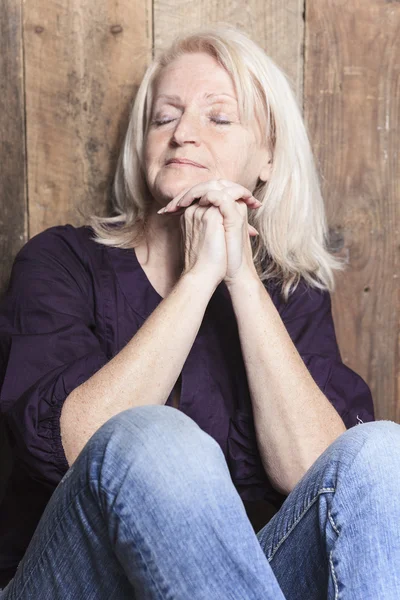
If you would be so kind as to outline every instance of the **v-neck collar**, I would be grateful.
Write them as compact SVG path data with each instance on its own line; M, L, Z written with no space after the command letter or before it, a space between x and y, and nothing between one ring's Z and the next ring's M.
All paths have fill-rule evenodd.
M107 248L111 263L122 291L132 309L144 319L147 319L163 299L152 285L147 276L138 259L134 248L126 249L111 247ZM214 294L210 300L223 299L231 306L231 301L229 292L224 282L221 282L217 287Z
M139 262L134 248L126 249L113 247L109 247L108 250L110 260L116 274L118 281L123 293L132 309L140 315L143 319L147 319L150 315L163 299L151 284L145 272Z

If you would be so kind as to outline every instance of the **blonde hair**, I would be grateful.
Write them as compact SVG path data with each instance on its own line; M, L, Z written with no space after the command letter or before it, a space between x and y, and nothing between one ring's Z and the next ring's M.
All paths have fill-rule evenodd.
M161 70L172 61L185 53L204 52L214 57L231 76L236 90L241 118L247 123L254 122L254 115L258 118L264 139L268 141L272 154L272 168L268 182L259 182L253 193L264 205L256 211L249 211L249 222L259 231L259 236L251 239L254 264L261 280L265 282L274 279L286 301L302 278L312 287L333 291L334 285L333 270L343 270L344 263L328 251L328 226L317 173L308 137L297 101L287 77L257 44L236 28L225 24L195 30L179 37L149 66L144 76L135 99L124 141L119 157L114 182L112 204L114 216L102 217L91 214L86 216L95 234L94 241L107 246L131 248L139 244L146 235L146 222L152 200L146 182L143 165L143 148L149 122L155 83Z

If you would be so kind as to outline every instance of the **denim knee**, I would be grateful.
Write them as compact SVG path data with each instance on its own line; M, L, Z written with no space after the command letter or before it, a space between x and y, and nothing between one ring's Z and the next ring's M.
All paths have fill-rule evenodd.
M174 479L179 479L179 474L185 473L186 480L202 479L206 470L227 469L224 456L218 443L206 433L189 417L177 409L167 406L146 405L125 410L109 419L92 437L88 444L88 465L93 479L100 479L101 486L113 490L126 478L147 483L148 487L154 486L159 490L162 481L168 481L168 486L173 486Z
M127 409L113 416L92 436L102 443L107 443L111 438L119 444L126 446L135 453L141 450L145 445L149 450L152 446L158 453L163 448L181 446L187 447L192 445L205 448L219 446L215 440L201 429L196 422L181 411L169 406L161 405L146 405Z
M377 475L381 478L383 473L391 477L393 470L398 470L398 463L400 455L400 425L392 421L386 420L358 424L345 432L331 444L330 449L335 454L338 461L350 466L356 462L357 470L360 474L364 473L365 477L370 479Z

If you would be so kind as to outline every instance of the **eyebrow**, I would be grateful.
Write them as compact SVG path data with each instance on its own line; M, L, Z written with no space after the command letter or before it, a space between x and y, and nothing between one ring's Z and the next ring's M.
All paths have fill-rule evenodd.
M204 94L203 98L210 101L210 102L217 98L223 97L227 97L234 101L236 104L237 100L234 96L226 93L207 93L205 94ZM180 103L182 102L181 98L177 95L173 95L161 94L154 99L157 100L161 98L173 101L173 102Z

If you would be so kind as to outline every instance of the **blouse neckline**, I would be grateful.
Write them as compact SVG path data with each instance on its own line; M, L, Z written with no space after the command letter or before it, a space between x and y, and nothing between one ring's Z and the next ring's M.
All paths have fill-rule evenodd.
M109 255L111 264L116 274L118 282L121 288L123 293L132 309L146 320L163 299L151 284L145 272L139 262L134 248L127 249L111 247L107 248ZM132 285L133 280L136 280L136 285Z

